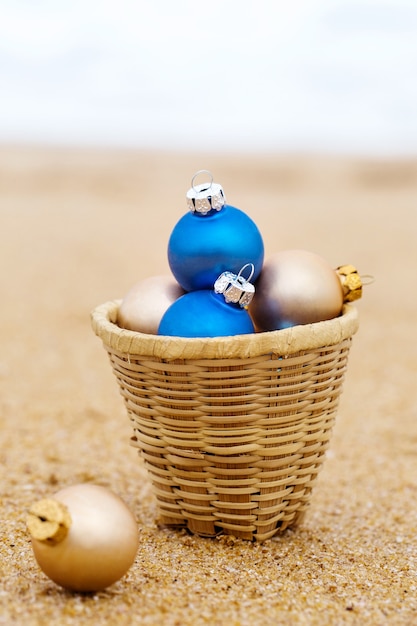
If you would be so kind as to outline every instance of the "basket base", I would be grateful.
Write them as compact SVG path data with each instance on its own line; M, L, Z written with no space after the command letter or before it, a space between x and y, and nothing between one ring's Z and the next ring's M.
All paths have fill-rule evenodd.
M275 485L260 489L244 487L236 487L236 481L223 477L222 481L223 485L232 484L218 488L214 494L207 486L208 479L203 472L175 468L177 487L166 479L166 470L149 461L149 454L142 452L157 502L160 525L172 528L187 529L190 533L209 538L226 535L251 541L263 541L296 526L303 520L310 501L313 486L316 480L324 451L311 455L311 465L298 480L298 484L287 484L292 477L293 467L288 464L288 458L275 459L276 463L286 463L281 473L286 474L276 482L285 483L281 489ZM239 481L242 475L238 463L232 469L229 463L228 472L239 472ZM190 473L189 480L180 479L177 474ZM190 480L202 475L200 482ZM158 461L164 462L159 456Z
M166 515L160 514L157 521L158 526L162 528L167 528L175 530L187 530L191 535L196 535L202 538L212 539L216 537L228 536L239 539L262 542L272 538L277 535L285 533L287 530L297 528L303 521L305 517L307 507L302 511L298 511L291 522L275 525L271 528L266 529L262 532L259 531L255 533L253 531L243 530L237 526L231 527L211 525L204 530L203 524L191 520L182 523Z

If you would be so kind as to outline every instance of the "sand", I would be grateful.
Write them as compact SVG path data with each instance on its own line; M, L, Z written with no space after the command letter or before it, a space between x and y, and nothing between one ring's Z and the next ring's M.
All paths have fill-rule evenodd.
M0 403L1 515L0 624L43 625L101 624L179 626L397 624L417 624L417 429L416 372L417 162L278 156L187 154L4 147L0 150L1 309L0 314ZM173 225L186 210L185 197L193 173L207 167L224 187L229 202L248 212L263 232L267 254L283 248L305 248L323 255L333 267L352 262L361 273L375 276L357 304L360 316L331 445L303 524L261 544L230 538L205 539L159 526L154 496L138 453L129 445L130 425L103 347L91 329L89 313L97 304L122 296L140 278L167 271L166 244ZM132 509L137 519L141 546L134 565L125 577L105 591L91 595L71 594L47 579L35 562L25 524L28 506L66 485L89 481L114 489Z

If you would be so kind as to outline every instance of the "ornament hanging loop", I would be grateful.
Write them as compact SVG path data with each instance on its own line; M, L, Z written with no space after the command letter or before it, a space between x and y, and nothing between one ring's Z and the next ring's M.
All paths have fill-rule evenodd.
M254 266L251 262L242 267L237 275L229 271L224 272L219 276L214 285L214 291L219 294L223 294L225 301L229 303L239 304L241 308L247 308L253 298L255 291L254 285L249 282L253 275L254 271ZM245 279L242 275L242 271L247 267L251 267L251 273L249 279Z
M199 170L193 175L191 182L191 187L186 194L187 204L191 212L202 215L221 210L225 204L225 197L222 186L213 182L213 176L209 170ZM208 174L210 179L209 181L201 184L195 185L195 181L196 177L203 173Z
M213 177L212 173L208 170L204 169L201 169L194 174L191 180L191 188L195 191L193 192L198 193L200 191L206 191L212 188L213 182ZM208 174L210 181L208 184L206 183L201 184L196 187L194 184L196 178L202 174ZM208 185L205 189L201 189L201 187L206 184Z
M375 277L372 275L364 274L366 275L361 275L362 283L363 286L366 286L371 284L375 281Z
M252 263L247 263L241 268L237 276L237 280L239 280L245 282L250 282L253 276L255 269L254 264ZM248 267L252 268L249 276L247 279L243 279L242 274L243 270L244 270Z

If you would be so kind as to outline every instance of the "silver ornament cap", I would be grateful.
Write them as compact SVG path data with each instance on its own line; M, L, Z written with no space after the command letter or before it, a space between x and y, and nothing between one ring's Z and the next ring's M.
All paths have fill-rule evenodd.
M221 185L213 182L213 175L207 170L200 170L194 174L191 182L191 186L186 195L188 208L194 213L205 215L213 210L220 211L225 204L226 201L223 189ZM208 174L210 181L196 185L194 183L196 177L204 173L204 174Z
M254 285L249 282L253 275L254 271L254 266L251 262L242 267L240 271L237 275L232 272L228 271L222 273L215 282L214 287L214 293L223 294L225 301L229 303L239 304L241 308L247 308L249 305L254 295L255 291ZM251 267L251 272L249 278L245 279L242 275L243 270L248 267Z

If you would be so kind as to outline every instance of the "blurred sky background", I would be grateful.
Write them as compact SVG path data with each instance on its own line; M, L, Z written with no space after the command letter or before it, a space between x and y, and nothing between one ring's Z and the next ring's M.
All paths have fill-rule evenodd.
M204 3L197 0L0 0L0 142L112 146L183 150L313 152L371 155L406 156L417 155L417 0L213 0Z

